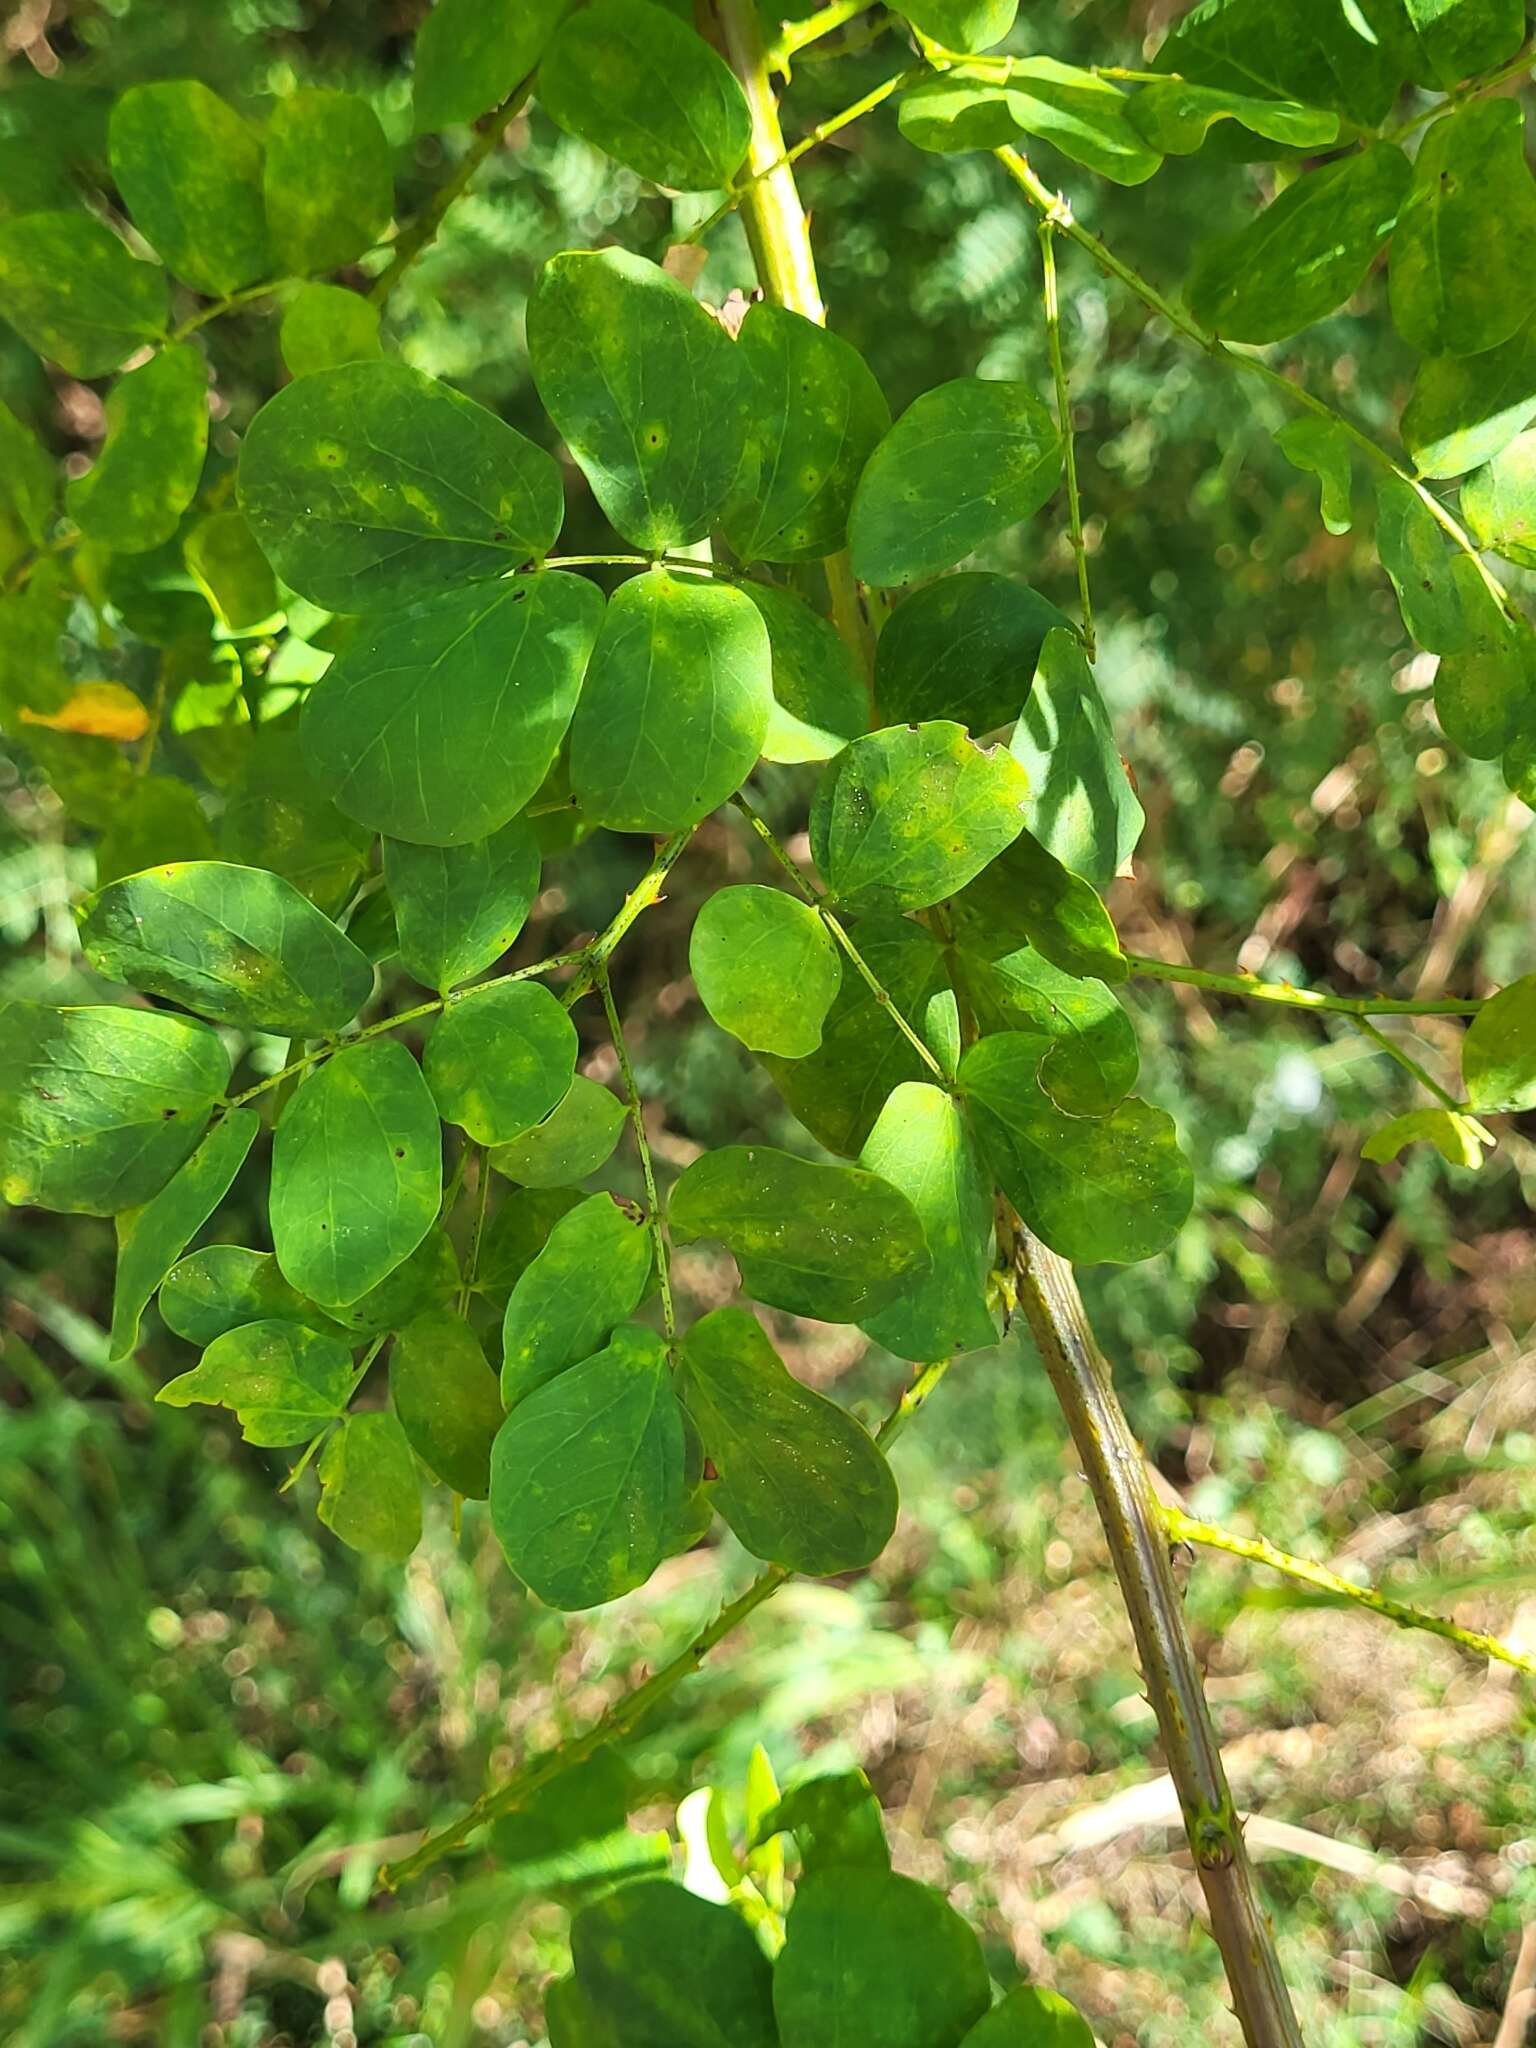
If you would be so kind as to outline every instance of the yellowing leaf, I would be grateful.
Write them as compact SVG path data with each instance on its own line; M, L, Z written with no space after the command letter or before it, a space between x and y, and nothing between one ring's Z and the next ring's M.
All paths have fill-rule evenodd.
M126 742L139 740L149 728L149 712L144 702L125 686L104 680L79 684L64 703L52 712L39 712L23 705L19 713L21 721L55 730Z

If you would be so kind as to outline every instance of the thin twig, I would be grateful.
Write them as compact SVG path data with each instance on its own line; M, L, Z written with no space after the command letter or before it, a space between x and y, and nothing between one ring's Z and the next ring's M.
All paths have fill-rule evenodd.
M487 1212L491 1173L489 1147L477 1144L477 1178L475 1211L459 1295L458 1312L462 1318L466 1315L477 1277Z
M648 1224L652 1238L661 1298L664 1331L669 1342L676 1337L676 1322L670 1274L669 1246L656 1183L652 1154L644 1119L644 1108L606 966L599 973L598 986L627 1096L628 1109L635 1134L649 1209Z
M1055 214L1042 216L1037 227L1041 255L1043 312L1054 384L1058 425L1063 451L1063 466L1068 498L1069 534L1076 561L1084 650L1090 662L1096 657L1096 637L1082 516L1071 399L1063 352L1055 246L1058 218Z
M1484 1005L1477 999L1349 997L1295 987L1290 983L1262 981L1246 974L1228 974L1129 953L1125 955L1131 975L1190 985L1243 1000L1257 1001L1360 1018L1381 1015L1475 1016Z
M471 144L453 173L396 240L390 262L371 287L367 296L374 305L383 305L407 271L435 237L450 207L464 193L480 166L492 154L509 123L521 109L533 87L532 75L516 84L507 98L477 124Z
M1352 1020L1357 1030L1413 1077L1446 1108L1457 1113L1463 1112L1466 1106L1458 1102L1405 1047L1379 1029L1368 1017L1358 1016Z

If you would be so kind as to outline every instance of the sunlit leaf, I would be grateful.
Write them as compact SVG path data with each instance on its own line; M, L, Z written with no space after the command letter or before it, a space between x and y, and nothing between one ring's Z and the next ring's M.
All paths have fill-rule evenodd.
M1257 135L1294 149L1322 148L1338 139L1340 124L1337 114L1289 101L1269 99L1226 88L1191 84L1181 78L1142 84L1132 96L1126 117L1154 148L1166 154L1188 155L1202 147L1214 123L1230 119Z
M753 581L741 586L764 620L770 643L773 703L761 751L766 759L787 764L829 759L870 724L868 691L852 652L832 625L791 592Z
M253 129L224 100L197 79L183 79L134 85L115 102L110 127L112 176L134 222L171 271L202 292L221 297L272 273L262 189L262 147Z
M931 1083L908 1082L893 1090L860 1154L860 1164L906 1194L920 1220L931 1261L931 1269L891 1305L861 1321L866 1333L900 1358L936 1360L993 1343L997 1337L985 1299L992 1226L992 1184L982 1169L970 1131L953 1097Z
M422 1068L443 1120L461 1125L477 1143L497 1145L528 1131L552 1111L571 1087L578 1044L576 1030L565 1008L548 989L533 981L501 983L466 991L449 1002L428 1039Z
M158 1401L178 1408L201 1402L233 1410L247 1442L268 1448L303 1443L342 1413L353 1386L354 1368L351 1353L341 1338L285 1321L266 1320L240 1325L211 1341L196 1368L169 1381L157 1394Z
M1468 527L1478 545L1524 567L1536 567L1536 430L1529 430L1512 439L1493 459L1467 479L1461 491L1461 509Z
M514 1285L504 1315L501 1393L508 1408L594 1352L641 1301L651 1274L651 1239L646 1229L607 1193L590 1196L556 1221Z
M390 221L393 208L393 180L389 146L374 110L357 94L305 87L278 102L265 133L264 198L274 258L286 271L297 276L334 270L354 260L377 242Z
M380 356L379 311L368 299L343 287L322 283L306 283L296 291L284 310L280 331L280 346L284 362L294 378Z
M1510 984L1483 1005L1462 1041L1462 1068L1470 1106L1480 1112L1514 1112L1536 1106L1536 975L1528 975Z
M694 924L688 961L701 999L714 1021L751 1049L799 1059L821 1044L823 1022L842 982L840 951L815 910L784 891L745 884L715 891L705 904Z
M109 1354L114 1359L125 1359L136 1348L141 1314L190 1239L212 1213L230 1187L260 1129L260 1118L251 1110L234 1110L216 1124L193 1154L164 1187L143 1207L120 1214L117 1224L118 1251Z
M1536 307L1536 288L1524 260L1536 232L1536 184L1525 161L1522 108L1513 100L1496 98L1476 102L1428 127L1414 167L1412 184L1397 221L1391 250L1390 303L1394 322L1404 338L1427 354L1477 355L1510 339Z
M417 31L413 78L414 124L418 134L473 120L501 102L532 72L562 16L568 11L570 0L438 0Z

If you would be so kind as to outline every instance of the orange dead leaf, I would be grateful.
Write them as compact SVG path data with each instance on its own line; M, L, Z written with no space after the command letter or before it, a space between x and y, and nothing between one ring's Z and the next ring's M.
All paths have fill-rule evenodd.
M125 742L140 739L149 727L149 711L143 702L125 686L107 681L80 683L62 706L47 714L23 706L20 713L21 721L57 730Z

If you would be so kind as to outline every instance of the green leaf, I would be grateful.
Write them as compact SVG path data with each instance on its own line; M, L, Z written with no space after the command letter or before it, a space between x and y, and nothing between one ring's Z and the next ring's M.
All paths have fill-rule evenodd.
M1095 2048L1095 2035L1080 2013L1058 1994L1029 1984L1015 1987L965 2035L960 2048Z
M1391 1163L1410 1143L1430 1142L1448 1163L1475 1171L1483 1163L1483 1146L1493 1142L1490 1134L1477 1121L1448 1108L1425 1107L1395 1117L1370 1136L1361 1147L1362 1157L1376 1163Z
M217 850L195 789L188 783L166 777L136 777L133 790L110 821L96 849L97 881L103 886L158 861L211 857Z
M0 1196L13 1207L36 1206L58 1211L108 1215L146 1203L191 1154L230 1073L230 1060L214 1031L202 1023L153 1010L105 1006L56 1009L19 1001L0 1003Z
M723 583L682 580L656 570L623 583L610 600L571 728L571 783L582 813L613 830L667 834L699 821L741 787L759 757L773 703L769 639L760 613L741 591Z
M527 819L517 817L483 838L452 847L422 846L387 838L383 844L383 867L388 892L396 914L400 956L410 974L443 993L494 965L508 950L522 928L539 888L540 864L537 837Z
M642 1299L651 1275L651 1239L646 1229L607 1193L589 1197L553 1224L541 1249L532 1258L513 1286L504 1316L501 1394L509 1409L583 1359L589 1358Z
M1460 507L1470 533L1478 544L1523 567L1536 567L1536 429L1519 434L1462 485Z
M57 494L54 462L32 433L8 406L0 404L0 570L6 569L22 555L43 542L53 523Z
M1461 475L1495 458L1536 416L1536 317L1534 313L1506 342L1475 357L1445 355L1421 362L1401 423L1402 438L1422 476L1437 480Z
M1462 1041L1462 1070L1470 1106L1480 1112L1516 1112L1536 1106L1536 975L1528 975L1508 985L1482 1006Z
M1256 343L1284 339L1335 310L1362 285L1381 246L1391 234L1412 175L1407 159L1396 145L1375 142L1362 151L1303 174L1253 221L1235 232L1207 242L1200 248L1185 284L1185 300L1194 318L1225 339Z
M869 459L855 494L849 529L854 570L862 580L884 587L929 576L951 567L991 538L1037 511L1053 493L1060 473L1061 447L1055 427L1043 403L1024 384L965 377L924 393L907 408Z
M763 1061L796 1118L830 1151L854 1156L863 1146L890 1091L902 1082L926 1078L929 1070L860 976L845 972L840 990L825 1021L819 1050L804 1058L787 1062L769 1054ZM861 954L889 995L896 1010L932 1041L936 1040L929 1013L952 1002L942 950L926 931L906 919L893 915L860 920L854 935Z
M1153 147L1167 155L1187 155L1201 149L1213 124L1229 118L1258 136L1294 149L1317 149L1337 141L1340 125L1337 114L1283 100L1279 101L1225 88L1190 84L1181 78L1147 83L1136 91L1127 110L1128 120Z
M248 632L270 620L282 609L275 578L244 517L236 510L214 512L202 520L184 539L184 555L188 567L226 630L232 633Z
M483 1236L476 1284L478 1289L494 1297L505 1296L546 1243L555 1223L588 1198L573 1187L515 1189L501 1200Z
M525 1187L542 1189L583 1180L605 1162L617 1144L628 1112L608 1088L577 1074L567 1092L542 1122L491 1153L492 1168Z
M787 309L762 303L751 306L739 331L736 348L751 381L753 398L741 478L725 519L725 535L741 560L792 563L825 557L845 546L850 505L863 466L891 424L889 408L877 381L855 349L808 318Z
M409 1257L436 1220L441 1191L441 1136L437 1112L420 1070L401 1043L380 1037L344 1049L303 1079L278 1120L273 1148L271 1218L274 1248L284 1275L299 1290L329 1309L354 1302Z
M146 1205L118 1216L118 1254L109 1355L113 1361L128 1358L136 1348L141 1314L194 1233L203 1225L231 1186L260 1128L260 1119L254 1111L234 1110L217 1124L183 1166Z
M416 39L413 84L415 130L419 135L474 120L506 99L534 69L571 0L439 0L420 26Z
M495 1376L471 1327L461 1316L442 1309L417 1317L402 1330L392 1352L389 1372L391 1401L409 1445L439 1479L465 1498L482 1499L488 1497L491 1446L504 1414Z
M950 1096L930 1083L908 1082L892 1092L861 1152L859 1164L906 1194L920 1219L932 1263L930 1272L891 1305L861 1323L868 1335L898 1357L929 1362L995 1343L997 1335L985 1301L992 1228L992 1190L961 1112Z
M409 1257L351 1303L330 1308L328 1317L358 1339L400 1330L429 1308L442 1307L458 1294L461 1276L452 1243L443 1228L431 1229Z
M272 1322L299 1324L335 1338L337 1326L286 1282L272 1254L220 1243L179 1259L165 1278L159 1296L159 1316L173 1334L204 1348L229 1332L253 1323Z
M238 1326L210 1342L196 1368L165 1383L156 1399L175 1408L201 1403L232 1409L247 1441L257 1446L277 1448L305 1442L341 1414L353 1388L354 1368L351 1353L339 1336L323 1334L292 1322L264 1320Z
M422 1068L443 1120L462 1126L477 1143L496 1146L533 1128L561 1101L572 1083L578 1046L576 1030L565 1008L548 989L533 981L499 983L466 991L449 1002L428 1040Z
M782 891L753 884L718 889L697 915L690 944L689 963L702 1002L714 1021L752 1050L773 1052L790 1059L802 1058L821 1044L823 1023L841 985L842 973L839 950L815 909Z
M927 1275L930 1263L921 1223L906 1196L876 1175L854 1168L821 1164L764 1146L728 1146L703 1154L677 1179L668 1207L669 1229L682 1242L708 1237L724 1244L737 1261L744 1289L758 1300L787 1311L832 1322L856 1322L886 1306Z
M67 510L88 538L123 553L142 552L159 546L175 533L183 513L196 494L206 454L209 418L206 364L199 348L189 343L161 350L116 385L106 400L106 440L91 471L68 487Z
M373 968L357 947L289 882L270 872L211 861L164 865L112 883L87 901L81 920L81 943L91 965L103 976L178 1002L217 1022L287 1036L334 1034L350 1021L373 990Z
M1530 723L1536 704L1536 644L1527 628L1514 626L1506 619L1483 578L1480 563L1466 555L1455 556L1451 568L1470 636L1466 644L1441 658L1435 678L1434 697L1437 720L1450 742L1477 759L1497 759Z
M850 1865L888 1870L891 1865L880 1803L862 1769L810 1778L794 1786L763 1815L749 1836L753 1848L783 1832L794 1833L803 1872Z
M1412 82L1432 90L1447 91L1461 81L1493 68L1519 51L1526 30L1524 0L1403 0L1411 39L1408 53Z
M352 262L379 241L393 213L393 177L389 146L376 114L366 101L353 93L307 88L290 93L274 110L265 135L264 199L271 242L277 263L295 276L332 271Z
M1018 11L1018 0L901 0L896 11L948 49L968 54L987 49L1001 41L1012 30Z
M628 1323L617 1330L608 1346L526 1395L511 1409L495 1440L491 1458L490 1507L492 1526L510 1567L545 1603L567 1612L608 1602L644 1583L664 1557L666 1537L682 1490L683 1430L664 1345L651 1330Z
M550 1982L545 1993L545 2024L549 2039L549 2048L625 2048L616 2026L601 2018L572 1975Z
M739 472L755 392L736 346L711 314L658 266L620 249L597 252L567 251L546 262L527 310L528 357L539 395L610 522L629 543L651 554L674 549L705 538L721 511ZM571 26L592 18L587 8Z
M1471 635L1461 584L1453 573L1455 561L1444 532L1415 488L1394 474L1382 474L1376 482L1377 517L1376 542L1379 557L1396 592L1405 627L1417 644L1438 653L1451 653L1466 645Z
M112 176L134 222L171 271L201 292L221 297L270 274L272 268L262 190L262 147L253 130L224 100L196 79L134 85L115 102L109 127Z
M497 831L531 800L549 772L570 722L604 611L597 586L571 574L547 572L451 590L370 622L340 655L306 700L301 727L304 748L340 808L374 829L416 844L459 847Z
M317 1466L321 1492L317 1510L321 1522L351 1549L401 1563L414 1551L421 1538L420 1490L410 1445L398 1419L392 1413L376 1411L347 1416L325 1445Z
M1047 634L1032 691L1025 703L1010 743L1010 753L1028 778L1022 818L1033 837L1064 866L1101 889L1126 867L1144 824L1144 812L1130 786L1093 673L1073 632L1060 626Z
M1294 466L1318 477L1321 487L1321 519L1328 533L1338 535L1350 530L1353 519L1352 492L1352 449L1349 436L1338 423L1309 415L1286 423L1275 436L1276 444Z
M29 346L75 377L97 377L116 369L128 354L165 334L169 313L166 274L157 266L136 260L116 235L101 222L80 212L43 212L0 223L0 312Z
M306 283L299 288L285 307L280 330L280 347L285 366L294 378L381 356L378 309L367 299L346 288L326 283Z
M1193 1203L1193 1179L1170 1117L1136 1098L1127 1098L1107 1117L1087 1118L1063 1115L1040 1086L1037 1076L1045 1045L1033 1034L1011 1032L980 1039L962 1059L960 1079L972 1112L982 1153L1006 1194L1030 1228L1064 1258L1078 1264L1135 1262L1166 1248L1186 1221Z
M246 432L239 465L240 504L276 571L292 588L327 609L355 612L386 610L451 588L475 577L491 578L549 550L562 522L564 493L554 458L473 401L398 361L359 361L300 377L264 405Z
M771 654L773 703L761 752L767 760L789 764L828 759L869 726L869 705L865 684L850 649L830 623L790 592L755 582L741 585L767 626Z
M1412 183L1392 240L1390 298L1393 321L1404 338L1425 353L1473 356L1507 341L1526 321L1536 300L1524 259L1536 232L1536 186L1525 161L1522 111L1516 101L1496 98L1476 102L1429 127L1415 163Z
M220 850L236 863L280 873L323 910L337 910L351 894L366 862L372 835L338 810L309 768L299 744L296 727L288 724L259 728L247 760L230 791L220 823Z
M977 1937L939 1893L908 1878L872 1868L838 1867L806 1876L797 1889L787 1926L787 1941L774 1972L774 2007L784 2048L840 2048L855 2026L860 2048L954 2048L990 2003L990 1982Z
M1064 614L1027 586L995 573L971 572L945 577L916 591L896 607L881 634L876 648L875 693L882 724L950 718L981 736L1017 718L1029 692L1041 650L1052 628L1070 626Z
M713 1484L715 1506L752 1554L815 1577L861 1568L880 1554L894 1529L897 1505L896 1485L882 1452L853 1416L791 1377L757 1320L742 1307L714 1310L692 1326L682 1343L678 1373L678 1395L691 1414L719 1476Z
M972 1006L984 1033L1019 1031L1043 1034L1051 1041L1042 1058L1038 1078L1046 1093L1066 1113L1087 1118L1112 1112L1134 1086L1139 1070L1139 1053L1131 1020L1104 982L1066 974L1029 946L1013 949L997 937L988 945L983 935L974 936L961 955L961 965Z
M1129 117L1132 102L1116 84L1091 72L1044 56L1010 59L1006 76L981 66L955 67L904 96L899 116L902 133L918 147L942 152L995 147L1027 134L1046 141L1074 161L1125 187L1143 183L1157 172L1163 159Z
M745 159L751 138L751 114L738 81L716 52L677 15L646 0L593 0L560 27L539 70L539 99L555 123L656 184L680 190L711 190L726 185Z
M671 2048L778 2048L772 2008L770 1963L743 1919L729 1908L700 1898L674 1882L645 1881L622 1887L583 1907L572 1921L570 1939L578 1989L588 2011L590 2032L570 2036L574 2048L607 2048L608 2042Z
M921 725L890 727L855 740L825 770L812 807L809 836L815 861L837 903L853 909L910 910L924 908L959 890L1021 832L1030 786L1025 772L1003 748L981 749L957 723L933 721Z
M1270 0L1208 0L1185 15L1157 53L1157 68L1179 73L1186 81L1331 109L1364 126L1374 126L1386 116L1404 78L1398 0L1291 0L1281 9Z

